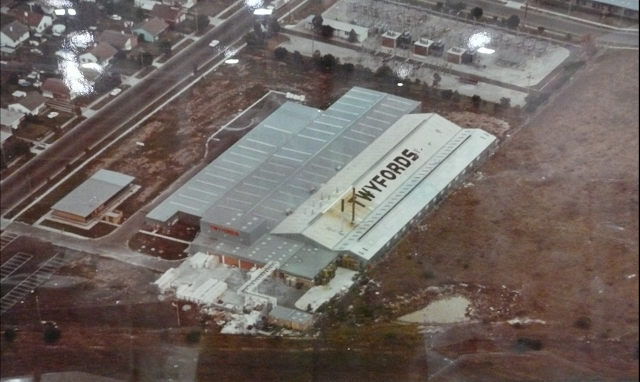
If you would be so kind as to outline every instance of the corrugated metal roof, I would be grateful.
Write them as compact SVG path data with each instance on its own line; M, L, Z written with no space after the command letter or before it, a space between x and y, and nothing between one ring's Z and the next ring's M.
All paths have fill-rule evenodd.
M298 233L329 249L336 251L348 251L368 261L423 208L441 191L447 187L463 169L495 141L495 137L479 129L463 129L436 114L415 114L405 116L352 162L306 203L274 229L272 233L289 234ZM355 221L351 224L352 210L350 201L353 195L352 186L356 188ZM346 206L342 209L343 198Z
M277 319L304 324L310 321L314 317L310 314L302 311L281 306L276 306L269 312L269 316Z
M224 216L207 210L213 206L266 219L272 228L284 218L288 211L292 211L309 197L311 193L333 176L345 165L403 115L419 106L418 102L362 88L354 87L324 112L288 101L146 216L148 220L165 223L179 211L203 218L204 222L224 226Z
M102 205L134 180L134 177L116 172L108 170L101 169L55 204L51 209L72 214L83 217L89 216L94 210Z

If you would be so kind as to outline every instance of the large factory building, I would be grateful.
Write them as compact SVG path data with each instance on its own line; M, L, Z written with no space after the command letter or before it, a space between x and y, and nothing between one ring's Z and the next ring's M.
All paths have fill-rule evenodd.
M200 225L200 233L190 246L190 253L202 252L217 256L222 263L246 269L271 265L281 276L307 283L317 282L322 271L332 267L337 258L346 256L361 267L376 259L400 238L409 226L433 207L484 157L495 147L495 137L479 129L463 129L436 114L415 114L420 108L419 102L355 86L325 111L288 101L147 215L148 224L169 225L176 219L185 219Z

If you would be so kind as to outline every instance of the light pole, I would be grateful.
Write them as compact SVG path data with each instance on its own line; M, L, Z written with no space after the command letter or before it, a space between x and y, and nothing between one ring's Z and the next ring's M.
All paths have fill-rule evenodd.
M175 306L177 319L178 327L182 326L181 325L180 322L179 307L176 303L173 303L171 304L174 308Z

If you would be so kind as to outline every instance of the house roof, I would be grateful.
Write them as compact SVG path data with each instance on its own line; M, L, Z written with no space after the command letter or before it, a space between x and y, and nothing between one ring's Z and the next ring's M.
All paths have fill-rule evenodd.
M31 111L39 107L45 103L47 99L39 93L35 92L29 92L25 97L21 98L16 103L21 105L27 109Z
M28 11L20 11L15 14L16 19L27 26L31 27L35 27L39 26L45 15Z
M169 20L176 21L183 12L177 8L173 8L167 5L157 3L153 8L150 14L155 17L165 20Z
M132 48L137 40L134 35L127 34L113 30L104 30L97 40L100 42L107 42L112 46L117 49L123 49L126 43L131 39L132 43Z
M154 17L135 29L138 30L143 30L155 37L161 33L170 26L163 20L159 18Z
M48 91L52 93L61 94L68 94L71 92L62 80L58 78L47 78L41 86L41 91Z
M1 108L0 111L0 124L6 126L11 126L15 121L20 119L24 117L25 115L24 113L16 112L12 110Z
M82 67L81 66L80 71L86 80L90 82L94 82L102 75L102 71L99 71L95 69L86 67Z
M27 26L16 20L4 26L1 30L3 34L4 34L12 40L15 41L17 40L29 32L29 28Z
M107 42L101 42L89 51L88 53L90 53L94 56L101 61L107 60L113 57L118 51L111 45Z

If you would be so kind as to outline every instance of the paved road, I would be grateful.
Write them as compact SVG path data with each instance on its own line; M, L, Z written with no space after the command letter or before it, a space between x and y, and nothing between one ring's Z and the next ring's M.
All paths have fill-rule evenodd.
M194 64L200 67L211 60L215 53L208 43L215 38L221 41L220 47L228 46L251 29L254 18L246 9L236 14L197 41L191 44L162 66L143 79L132 91L127 91L97 112L95 116L85 121L65 135L46 151L36 157L5 180L0 185L1 198L0 203L0 211L2 216L37 188L46 182L47 178L56 174L85 150L111 133L135 116L193 73Z

